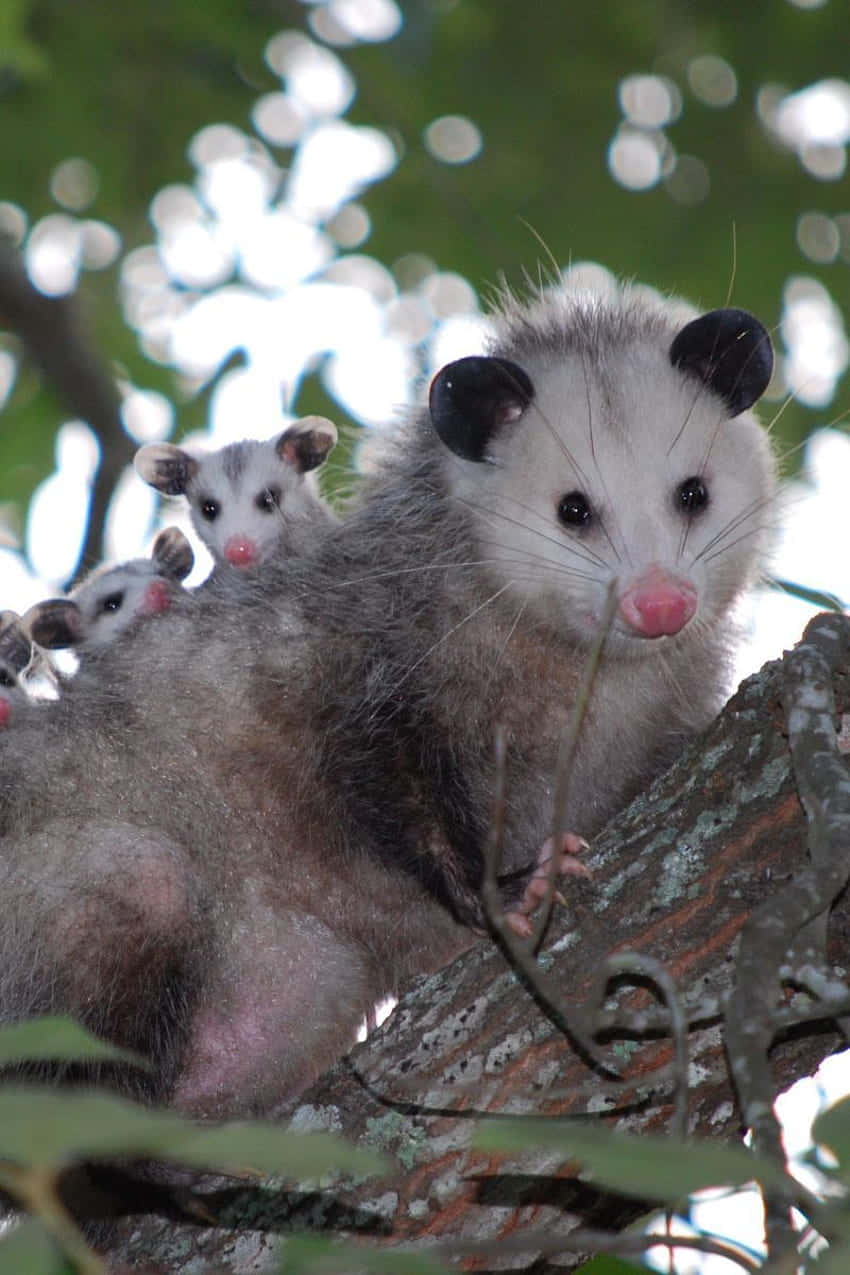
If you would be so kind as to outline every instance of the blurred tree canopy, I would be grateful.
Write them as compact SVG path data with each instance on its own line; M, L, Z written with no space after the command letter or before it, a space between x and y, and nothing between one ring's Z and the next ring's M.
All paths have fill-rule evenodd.
M259 97L281 89L281 77L264 54L270 39L285 30L301 31L330 46L357 84L346 120L385 131L399 159L394 170L358 195L372 229L359 249L388 266L411 253L422 254L443 271L457 271L484 293L504 275L515 287L554 265L587 259L713 308L730 299L778 329L790 276L819 280L839 310L848 306L850 200L843 166L850 125L847 12L837 0L757 0L699 5L690 0L547 0L530 8L507 0L402 0L400 26L391 38L356 38L334 19L357 13L358 0L299 3L295 0L154 0L144 5L104 5L94 0L4 0L0 22L0 227L23 252L42 219L57 214L104 223L120 235L120 251L106 268L82 270L73 280L86 339L124 383L161 392L177 405L177 431L202 426L206 409L204 386L178 375L167 359L150 359L122 313L118 284L125 254L155 240L148 214L153 197L165 186L193 181L187 147L199 129L221 122L257 136L251 114ZM36 484L52 470L55 430L71 412L48 368L33 354L14 306L0 282L0 347L11 370L0 417L0 499L23 510ZM832 84L831 120L811 123L810 149L777 124L777 105L825 80ZM467 163L444 163L422 140L432 120L462 115L480 130L482 147ZM816 408L792 403L780 422L786 445L849 409L847 385ZM88 161L97 181L83 208L57 192L56 169L71 157ZM630 188L613 174L610 147L617 137L636 144L641 188ZM297 409L346 416L311 373L298 396ZM286 185L293 149L263 141ZM653 118L652 86L666 85L667 105ZM128 437L116 445L123 464L135 448ZM814 214L807 239L799 229L805 214Z

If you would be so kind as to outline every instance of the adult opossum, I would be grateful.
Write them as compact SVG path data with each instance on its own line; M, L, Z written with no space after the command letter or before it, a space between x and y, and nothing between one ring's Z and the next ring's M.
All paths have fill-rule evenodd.
M153 1093L197 1112L262 1110L305 1085L347 1045L367 1006L468 945L482 922L479 888L494 782L494 740L498 729L506 740L505 872L515 877L515 902L551 828L555 759L610 580L619 603L579 742L564 826L589 836L715 714L728 690L734 604L759 571L777 482L769 444L749 409L767 385L773 361L767 332L751 315L729 308L701 316L636 289L594 299L558 291L500 316L490 354L452 362L431 384L430 409L397 428L358 506L300 557L177 599L169 614L103 653L103 687L41 708L0 744L0 849L5 897L0 1008L5 1017L67 1009L110 1039L147 1051L156 1061Z

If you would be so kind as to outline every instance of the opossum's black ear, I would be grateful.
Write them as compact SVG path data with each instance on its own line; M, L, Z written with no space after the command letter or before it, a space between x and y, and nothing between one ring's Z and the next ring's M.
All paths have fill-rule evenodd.
M198 462L186 452L172 444L158 443L143 446L134 456L134 465L138 474L149 484L165 495L183 495L191 479L199 468Z
M742 310L726 308L710 312L690 322L677 334L670 348L670 358L673 366L695 374L726 402L733 417L749 407L761 396L767 386L773 369L773 352L770 338L765 328L754 316Z
M275 445L278 456L301 473L311 470L321 465L337 442L338 436L337 428L331 420L320 416L310 415L296 422L279 436Z
M445 445L462 458L473 461L483 461L488 442L499 427L520 417L534 397L534 388L528 374L515 363L502 358L471 356L450 363L437 373L430 387L429 404L431 419L435 430Z
M0 658L18 674L29 664L32 655L32 642L24 622L16 612L9 610L0 613Z
M194 564L194 553L190 543L184 534L176 527L169 527L159 533L152 548L152 558L162 575L178 581L184 579L190 572Z
M27 611L23 618L35 642L40 646L51 649L63 648L77 645L83 638L83 624L81 612L77 604L69 599L51 599L36 604Z

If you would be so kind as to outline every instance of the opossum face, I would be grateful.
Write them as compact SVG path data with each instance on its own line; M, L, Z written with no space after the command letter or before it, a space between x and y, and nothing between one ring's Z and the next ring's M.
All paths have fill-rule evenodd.
M37 604L27 612L26 622L39 645L54 649L76 647L83 651L95 651L112 644L144 617L160 615L169 609L181 581L191 570L195 557L188 541L176 527L166 529L157 536L150 559L139 559L117 566L98 569L73 591L69 598L53 599Z
M19 616L13 611L0 612L0 729L10 724L15 704L27 700L27 695L21 683L23 672L31 663L33 651L31 639Z
M599 312L572 315L580 330L488 359L460 360L437 375L431 393L432 420L454 454L448 463L453 491L472 515L482 559L491 561L490 573L580 639L593 636L611 579L619 599L613 637L623 649L646 650L646 638L673 637L691 625L720 619L757 570L765 545L775 487L775 466L764 433L747 409L768 383L772 362L768 335L757 321L739 311L716 311L675 331L655 317L616 324Z
M258 567L285 548L293 524L325 516L312 471L322 464L338 438L335 425L321 417L306 417L269 442L242 441L203 457L194 457L170 444L155 444L142 448L136 458L136 468L143 478L165 494L186 494L194 528L217 562L240 568Z

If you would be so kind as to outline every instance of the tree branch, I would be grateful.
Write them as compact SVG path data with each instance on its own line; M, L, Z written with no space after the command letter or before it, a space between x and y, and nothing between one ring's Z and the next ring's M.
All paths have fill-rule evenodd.
M342 1196L215 1187L203 1199L225 1229L191 1230L151 1218L127 1228L116 1252L132 1267L156 1258L177 1275L204 1261L240 1275L271 1264L283 1234L296 1229L372 1231L368 1242L389 1245L500 1240L544 1229L554 1247L562 1237L565 1254L578 1230L620 1231L646 1205L598 1190L556 1156L495 1156L469 1147L474 1118L483 1112L552 1114L611 1119L620 1130L664 1132L669 1126L675 1097L672 1041L658 1036L658 1007L643 986L627 990L622 1010L604 1018L605 1042L596 1047L622 1076L614 1093L544 1015L500 950L484 940L457 962L415 984L383 1027L307 1092L291 1113L295 1128L329 1128L396 1154L400 1172L385 1182L369 1181ZM704 738L599 836L588 855L592 879L570 882L569 908L556 910L549 941L538 961L571 1022L584 1018L600 968L627 950L674 977L688 1024L689 1134L712 1138L737 1139L741 1129L719 1024L709 1016L733 994L734 948L770 884L806 870L806 824L797 796L780 705L782 667L774 663L745 683ZM842 1041L839 1031L822 1022L816 1030L794 1029L772 1047L775 1082L781 1088L810 1071ZM843 899L832 914L828 960L846 957L850 912ZM847 660L834 677L838 712L850 710ZM508 1258L511 1269L545 1269L530 1252ZM798 1013L772 1007L782 1021L797 1022ZM640 1039L636 1028L645 1014L653 1030ZM835 1000L840 979L822 984ZM580 1261L564 1255L558 1270Z
M87 422L100 440L101 456L93 487L86 534L79 561L87 564L103 557L103 532L108 505L123 469L132 458L133 446L123 429L120 416L121 398L109 367L87 338L75 295L48 297L33 285L12 242L0 234L0 325L16 332L31 359L71 415Z

